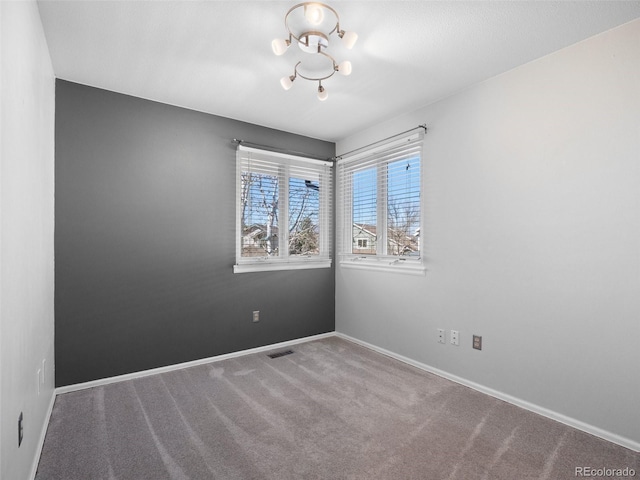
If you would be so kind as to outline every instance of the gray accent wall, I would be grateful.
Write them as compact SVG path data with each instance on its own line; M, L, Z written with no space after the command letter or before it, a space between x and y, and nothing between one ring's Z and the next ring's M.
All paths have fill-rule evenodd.
M56 80L55 331L56 386L64 386L184 362L323 333L334 331L334 269L305 270L233 274L232 267L235 260L235 138L328 158L335 154L335 144L64 81ZM253 310L260 310L260 322L252 323Z

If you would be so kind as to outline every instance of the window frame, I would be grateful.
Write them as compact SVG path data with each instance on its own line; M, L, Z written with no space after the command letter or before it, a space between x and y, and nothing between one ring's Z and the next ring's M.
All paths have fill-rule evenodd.
M333 162L255 148L239 144L236 153L236 225L235 229L236 255L233 273L242 273L270 271L327 268L332 266L332 222L333 190ZM267 256L242 257L242 175L250 166L252 155L259 157L261 162L270 164L277 169L278 187L278 241L279 249L278 256L271 257ZM299 172L301 168L309 171L318 176L319 188L318 225L320 229L319 236L319 255L289 255L289 191L291 179L303 179ZM255 173L268 174L256 168Z
M341 267L348 268L401 273L413 275L424 275L426 271L424 260L424 242L422 238L424 219L424 166L423 145L424 131L394 137L386 142L379 142L366 149L357 149L355 154L338 157L337 168L337 201L339 206L337 210L338 240L338 260ZM402 148L404 144L419 156L420 206L419 221L418 256L408 256L387 254L388 200L387 166L404 158L400 153L395 158L392 153ZM358 166L362 166L361 171L376 168L376 253L363 255L358 253L353 244L354 207L353 200L353 175L358 172Z

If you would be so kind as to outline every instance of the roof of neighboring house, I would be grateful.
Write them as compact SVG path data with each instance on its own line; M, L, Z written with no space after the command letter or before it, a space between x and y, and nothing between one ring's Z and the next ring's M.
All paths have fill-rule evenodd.
M255 237L262 233L266 233L267 227L263 225L254 224L246 228L242 236L249 237ZM278 226L271 227L272 235L278 235Z
M354 222L353 227L358 229L364 232L368 233L373 236L377 236L377 226L373 225L365 224L359 224L355 223Z

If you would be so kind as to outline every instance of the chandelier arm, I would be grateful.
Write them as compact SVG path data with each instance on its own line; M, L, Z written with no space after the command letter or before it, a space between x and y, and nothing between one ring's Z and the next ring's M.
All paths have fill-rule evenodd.
M297 70L298 66L303 62L299 61L295 64L294 69L294 77L297 77L299 75L302 77L300 78L305 78L302 75L301 76Z
M333 72L326 76L322 77L316 77L318 78L312 77L308 77L298 72L297 71L297 76L298 76L306 80L313 81L320 81L325 80L331 77L336 73L335 69Z
M323 51L320 51L317 53L326 57L331 60L333 66L334 74L337 69L337 63L333 57L329 54Z
M331 77L338 71L336 62L334 58L330 55L322 51L320 51L317 53L326 57L331 60L333 68L331 73L323 77L309 77L305 76L299 72L298 72L297 68L303 61L299 61L295 66L294 71L295 75L299 76L304 79L311 81L320 81L325 80Z
M328 9L329 10L335 15L336 19L336 23L335 27L326 35L331 35L332 33L337 32L339 31L339 27L340 21L339 15L335 9L328 5L319 3L323 6L323 7Z

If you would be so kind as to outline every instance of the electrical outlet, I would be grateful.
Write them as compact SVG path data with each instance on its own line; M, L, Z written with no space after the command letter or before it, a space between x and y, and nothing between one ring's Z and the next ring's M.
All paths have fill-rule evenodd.
M258 311L253 311L253 322L255 323L260 321L259 314L261 313Z
M438 328L437 330L438 332L438 343L444 344L446 343L445 334L445 329Z
M23 412L20 412L20 414L18 420L18 447L20 447L23 440L24 430L24 421Z
M474 335L473 336L473 348L478 350L482 350L482 336Z
M37 394L38 396L40 395L41 379L41 374L42 370L40 369L37 370L36 386L37 390Z
M450 341L452 345L459 346L459 331L455 330L451 330L451 332Z

